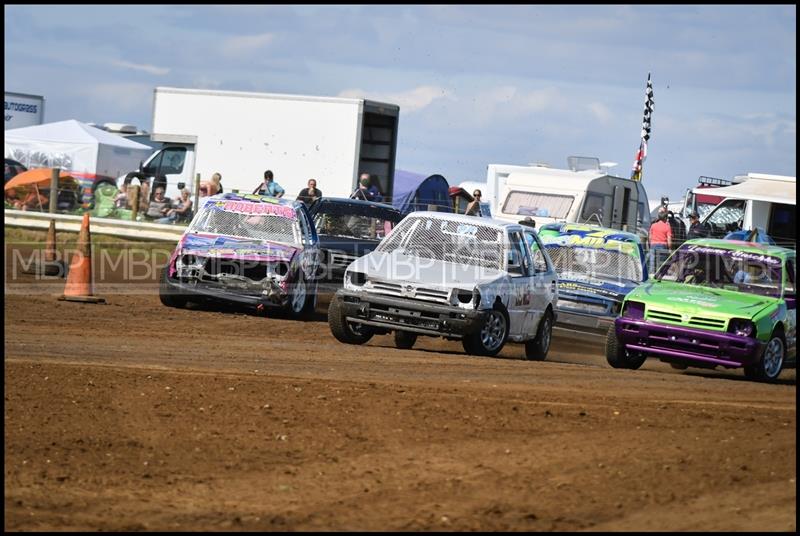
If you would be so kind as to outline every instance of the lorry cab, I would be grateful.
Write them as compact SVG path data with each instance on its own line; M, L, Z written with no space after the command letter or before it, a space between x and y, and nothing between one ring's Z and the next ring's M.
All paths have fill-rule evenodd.
M710 238L722 238L732 231L761 229L779 245L795 249L796 239L796 177L748 173L745 180L733 185L714 189L714 194L724 198L702 221L708 232ZM698 194L699 187L692 191Z
M611 167L612 163L600 164L597 158L569 157L569 169L556 169L540 164L526 167L515 166L508 170L490 164L487 185L494 198L493 212L496 218L508 221L518 221L528 216L535 218L537 225L558 222L589 223L624 231L646 233L649 226L649 215L647 195L642 182L611 175L603 167Z

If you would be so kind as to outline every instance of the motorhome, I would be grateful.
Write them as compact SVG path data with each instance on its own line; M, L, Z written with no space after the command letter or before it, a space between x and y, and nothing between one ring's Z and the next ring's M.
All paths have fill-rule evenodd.
M775 240L778 245L792 248L796 248L796 177L755 173L747 173L746 175L737 177L732 185L714 189L714 195L725 198L702 220L712 238L721 238L732 231L743 229L747 230L760 229ZM691 190L697 194L704 193L701 186Z
M568 169L556 169L544 164L534 164L527 166L517 166L490 164L487 171L487 197L493 200L492 210L495 218L511 221L519 221L529 215L540 225L557 222L592 223L605 227L646 234L650 224L647 194L642 182L612 175L608 171L615 163L602 163L596 158L570 156L568 160Z

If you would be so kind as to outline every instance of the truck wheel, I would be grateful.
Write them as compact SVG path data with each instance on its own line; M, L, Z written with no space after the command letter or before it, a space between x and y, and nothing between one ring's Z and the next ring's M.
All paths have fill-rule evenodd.
M395 344L397 348L402 349L411 349L415 343L417 339L417 334L409 332L401 331L395 331L394 336Z
M745 376L749 379L759 381L771 382L777 379L782 369L785 358L785 343L781 332L777 331L772 333L771 337L764 349L758 362L744 367Z
M627 351L624 346L620 345L616 335L615 325L611 324L607 333L606 348L606 358L608 363L614 368L625 368L635 370L641 367L646 360L646 356L642 354L633 354Z
M539 324L536 337L525 342L525 351L526 359L531 360L541 361L545 360L549 349L552 336L553 319L551 310L548 308Z
M508 337L509 325L509 317L506 309L502 304L498 303L487 314L483 324L477 331L466 336L462 340L462 344L466 352L470 354L493 357L497 355L502 349Z
M186 306L188 299L182 294L171 288L167 281L169 269L169 264L162 269L159 288L159 297L162 304L169 307L182 308Z
M335 297L330 304L328 311L328 322L332 333L337 340L343 343L350 344L363 344L372 338L373 334L369 327L359 324L347 321L338 301Z

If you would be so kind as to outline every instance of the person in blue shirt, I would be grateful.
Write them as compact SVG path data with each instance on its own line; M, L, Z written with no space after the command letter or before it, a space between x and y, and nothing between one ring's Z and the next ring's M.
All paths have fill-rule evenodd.
M286 191L276 182L274 180L273 172L267 169L264 173L264 181L254 190L253 194L270 196L278 198L282 197Z

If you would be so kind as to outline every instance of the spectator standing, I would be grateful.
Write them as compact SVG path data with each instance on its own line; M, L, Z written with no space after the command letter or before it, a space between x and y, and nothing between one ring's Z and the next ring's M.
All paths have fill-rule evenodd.
M266 170L264 173L264 181L255 189L253 193L259 195L264 195L279 198L284 195L285 191L278 183L274 181L274 176L272 170Z
M658 220L650 226L649 235L649 267L650 273L654 273L657 267L656 262L658 261L659 251L664 251L669 252L672 248L672 233L671 228L667 220L668 216L666 211L659 213Z
M667 210L668 219L667 220L670 227L673 241L676 248L686 240L686 231L685 224L678 218L676 218L673 211Z
M115 208L128 209L128 184L123 182L117 194L114 198L114 204Z
M690 225L689 229L687 233L687 239L692 240L690 239L707 237L708 231L706 227L700 221L700 215L696 212L692 212L690 216Z
M467 206L465 211L465 215L476 216L481 216L480 205L482 194L480 190L476 189L473 193L473 199Z
M382 195L377 187L372 184L372 176L368 173L361 173L358 188L351 194L351 198L361 199L369 201L379 202L383 201Z
M172 208L166 211L166 216L157 220L157 223L172 223L188 219L189 215L191 214L192 204L190 197L191 194L188 188L181 189L181 198L176 208Z
M296 199L307 205L309 205L323 196L321 190L317 189L317 184L315 179L309 179L307 184L307 188L302 189L298 195Z
M159 219L165 217L167 213L171 208L171 204L170 199L164 196L165 189L161 186L155 187L153 199L150 202L145 214L147 218L154 219Z

